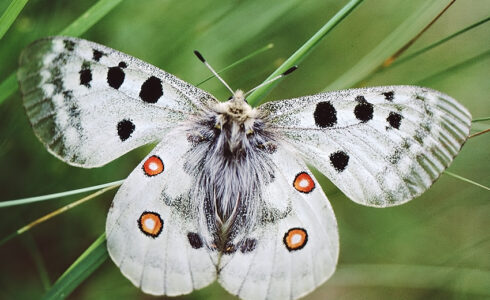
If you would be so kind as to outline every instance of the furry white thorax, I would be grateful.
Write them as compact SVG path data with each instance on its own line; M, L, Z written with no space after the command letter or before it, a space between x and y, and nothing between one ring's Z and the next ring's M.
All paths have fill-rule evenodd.
M191 197L197 206L202 229L207 228L209 233L202 236L213 236L222 247L233 239L239 239L248 233L259 219L261 214L260 210L261 194L263 187L272 181L274 177L270 155L274 139L267 127L267 123L257 109L251 107L245 100L243 91L237 90L231 99L226 102L216 103L197 120L193 123L188 131L188 139L194 144L187 160L188 171L197 179Z

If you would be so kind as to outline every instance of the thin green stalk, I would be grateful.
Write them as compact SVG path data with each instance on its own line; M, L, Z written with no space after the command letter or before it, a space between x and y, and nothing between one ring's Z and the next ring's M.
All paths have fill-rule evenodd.
M401 24L394 30L371 51L361 59L350 69L333 82L324 88L325 91L349 88L354 86L363 80L378 68L384 61L402 48L420 32L433 20L435 16L439 15L442 9L447 6L447 0L436 0L432 1L426 1L412 14Z
M335 14L332 18L292 55L264 81L264 82L273 78L281 74L304 59L323 38L337 25L359 5L365 0L352 0ZM278 84L280 80L276 80L275 82L258 89L250 94L247 98L248 103L252 106L256 106L260 104L262 100L273 87Z
M48 292L44 295L42 299L64 299L82 282L106 260L108 256L106 245L105 232L78 258L62 275L55 283Z
M439 80L439 79L473 65L489 57L490 55L490 50L486 51L473 57L450 67L427 77L420 80L415 83L417 85L429 85L429 83Z
M65 35L77 37L84 33L121 2L123 0L99 0L83 14L59 33L59 35ZM19 88L16 81L16 73L14 70L0 85L0 105Z
M12 0L11 2L5 11L0 18L0 41L13 23L24 7L28 1L29 0Z
M481 118L473 119L472 122L474 123L478 122L489 121L490 119L490 117L483 117L485 118Z
M26 225L15 231L15 232L0 240L0 246L5 243L9 240L21 234L22 234L36 226L52 218L73 208L92 199L93 199L102 194L119 186L119 183L105 188L98 191L80 199L62 207Z
M257 50L238 60L224 68L216 72L220 74L248 60L261 53L273 48L275 44L270 43L269 44ZM199 86L203 84L216 76L212 75L195 85Z
M452 39L462 34L483 24L489 21L490 21L490 17L488 17L475 23L446 37L423 48L413 53L399 59L393 62L390 66L396 66L411 60L432 49L447 42ZM386 69L387 68L383 68L382 70Z
M15 92L18 88L18 86L16 76L16 72L12 72L3 82L0 83L0 105L2 104L5 99L6 99Z
M474 185L490 191L490 188L481 184L478 183L466 178L448 171L447 170L443 172L443 173L458 179Z
M385 61L382 65L387 66L391 64L401 55L412 45L438 20L449 8L451 6L455 3L456 0L451 0L451 2L446 5L431 21L431 22L424 27L416 36L411 39L397 51Z
M116 181L99 185L84 188L73 190L57 193L52 194L33 197L24 198L15 200L4 201L0 202L0 208L26 204L42 201L73 195L90 191L94 190L98 190L106 187L117 186L121 185L124 180Z
M48 272L44 261L37 245L34 239L31 234L26 234L22 240L31 255L37 270L43 287L45 291L48 291L51 285Z
M111 11L119 4L123 1L121 0L100 0L92 6L83 14L58 34L60 35L79 36L84 33Z

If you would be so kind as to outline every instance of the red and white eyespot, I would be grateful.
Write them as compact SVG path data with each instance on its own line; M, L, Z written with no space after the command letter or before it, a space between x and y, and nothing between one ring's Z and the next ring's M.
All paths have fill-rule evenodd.
M301 228L292 228L287 231L284 236L283 241L286 247L289 251L294 251L302 249L307 243L308 239L308 235L305 229Z
M155 176L163 172L164 170L164 166L163 162L158 156L154 155L152 156L151 156L144 162L143 166L143 170L146 176Z
M154 212L144 211L146 212L143 212L138 220L138 226L142 233L153 238L155 238L159 236L163 228L163 221L158 213Z
M299 172L296 176L293 182L293 185L296 190L303 193L310 193L315 187L315 183L312 178L308 173L304 172Z

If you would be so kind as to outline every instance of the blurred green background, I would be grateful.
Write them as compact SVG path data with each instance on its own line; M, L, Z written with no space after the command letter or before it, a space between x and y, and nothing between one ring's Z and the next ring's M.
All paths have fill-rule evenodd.
M332 278L304 299L482 299L490 297L490 192L446 175L442 176L424 195L402 206L382 209L364 207L351 202L323 176L319 177L336 213L340 234L340 257L337 271ZM232 87L248 90L261 82L313 34L348 1L330 0L301 1L297 0L260 1L216 0L125 0L81 37L115 48L153 64L193 84L209 77L209 72L191 53L198 48L215 68L219 69L270 43L274 43L274 48L222 74ZM37 299L104 230L106 213L115 192L109 192L83 205L65 213L0 246L0 299ZM99 169L82 169L68 166L49 154L33 134L23 110L20 94L16 92L0 105L0 131L1 201L64 191L124 179L151 147L143 147ZM334 29L302 63L297 71L288 77L267 96L267 100L290 98L319 92L352 67L422 5L427 0L367 0ZM490 43L490 21L403 65L393 67L361 83L367 86L420 83L455 97L472 112L474 118L488 117L490 113L490 58L488 54ZM15 70L21 49L37 38L57 34L97 1L31 0L0 42L0 83ZM154 299L142 293L120 274L119 270L109 259L71 294L71 299ZM490 15L490 1L466 0L456 2L406 53L415 51ZM490 186L489 134L469 139L449 171ZM0 209L0 239L44 214L82 197L72 196L47 202ZM217 284L178 299L234 299ZM228 92L216 79L200 86L222 100L228 98ZM434 77L430 76L486 52L473 64L450 70ZM476 123L475 132L490 127L488 122ZM1 0L0 13L6 9L10 1Z

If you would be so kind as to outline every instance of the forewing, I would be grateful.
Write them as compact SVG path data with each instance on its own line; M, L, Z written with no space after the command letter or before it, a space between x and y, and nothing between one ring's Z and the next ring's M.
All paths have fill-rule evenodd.
M37 136L53 154L62 160L73 165L85 167L94 167L102 165L137 147L147 143L160 140L165 133L190 115L195 114L209 101L215 101L213 97L201 90L155 67L135 58L104 46L81 39L62 37L52 37L36 41L23 51L20 60L18 79L27 115Z
M274 131L291 142L303 155L305 159L323 173L351 199L361 204L372 206L388 206L397 205L410 200L424 192L440 175L449 165L467 138L471 124L471 114L453 98L434 90L412 86L387 86L381 87L349 90L319 94L312 96L268 103L259 108L268 115Z
M117 193L110 208L106 224L107 248L112 259L126 277L136 286L141 288L144 292L156 295L177 295L189 293L193 290L204 287L216 279L216 267L212 260L216 261L216 252L212 252L207 249L198 233L197 216L193 213L189 191L193 180L183 169L183 156L189 146L184 134L172 132L143 160L125 181Z
M323 191L300 157L279 145L273 156L275 175L275 179L263 190L263 213L261 219L249 236L236 246L233 253L223 254L220 262L218 280L225 289L243 299L295 299L305 295L327 280L334 272L338 257L339 246L337 224L333 211Z

